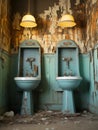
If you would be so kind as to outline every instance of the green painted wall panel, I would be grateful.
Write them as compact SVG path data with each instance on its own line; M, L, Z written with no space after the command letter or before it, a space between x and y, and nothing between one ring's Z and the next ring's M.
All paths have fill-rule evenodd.
M62 104L62 91L60 90L58 85L56 81L56 61L55 54L46 54L42 55L42 70L41 82L37 89L34 92L34 98L35 106L34 106L37 110L42 108L43 109L61 110ZM78 111L85 109L89 109L93 111L94 111L93 108L97 107L98 98L96 95L96 99L92 98L94 93L93 94L94 89L93 76L93 64L91 60L91 56L88 52L87 54L80 54L80 73L83 78L82 83L81 81L80 87L76 90L74 92L75 99L75 103L77 111L80 110ZM18 59L17 54L11 56L11 62L10 69L11 67L10 76L10 81L11 79L10 86L10 108L17 112L18 111L20 110L22 93L16 86L15 81L14 83L14 78L17 74ZM96 90L96 94L98 94L97 92ZM96 111L98 111L97 109Z
M98 68L97 70L98 64L98 57L97 59L98 55L97 53L98 53L97 49L93 50L92 50L90 54L91 54L92 59L90 63L90 69L91 71L90 76L91 74L90 79L91 83L90 84L90 89L89 94L90 92L89 97L89 108L91 112L98 114L98 81L97 83L98 77L97 78L98 74L97 76Z
M90 82L90 54L88 53L86 54L82 54L80 57L80 69L81 75L83 79L81 83L80 88L81 101L82 105L81 108L85 109L83 108L88 109L89 100L89 96Z
M41 82L37 89L36 89L34 93L35 107L36 109L40 109L42 108L44 109L61 110L62 104L62 91L60 90L58 85L56 81L56 61L55 54L46 54L42 55L42 75ZM16 54L10 56L5 52L3 52L2 55L3 56L5 60L3 64L1 60L0 61L0 114L8 109L13 110L16 112L19 112L21 104L22 92L21 90L17 88L15 83L14 81L14 77L17 76L18 59L18 55ZM87 54L81 54L80 57L80 73L83 78L83 79L80 86L74 93L75 99L75 103L77 110L89 109L91 112L98 113L98 88L94 83L94 61L92 57L94 57L89 53ZM9 65L10 63L10 67Z
M22 90L21 92L20 89L19 90L15 83L14 78L15 77L17 76L18 64L18 54L13 54L12 56L11 54L10 68L10 89L9 87L10 92L9 99L10 97L9 104L9 108L15 112L15 114L18 110L19 112L21 101Z
M49 109L61 109L61 106L62 102L61 104L62 95L61 93L56 91L57 89L58 91L56 84L57 84L56 81L56 75L55 71L56 69L55 54L45 54L44 56L43 54L42 61L42 78L41 83L39 87L39 100L40 98L39 104L40 102L39 106L42 108L48 107L46 108Z
M62 104L62 92L60 88L59 90L59 85L57 84L56 77L56 59L55 54L46 54L42 55L42 71L41 82L37 89L35 90L34 95L35 108L38 109L46 109L61 110ZM88 108L87 103L88 105L88 97L89 93L87 85L88 85L89 77L89 67L87 68L84 67L89 64L89 55L87 54L85 55L80 55L80 72L82 77L83 75L83 80L79 89L76 90L74 94L75 96L75 102L78 110L85 108L87 109ZM14 78L17 74L17 67L18 63L17 62L18 60L17 55L12 55L11 60L11 77L10 93L11 91L12 95L10 95L10 104L12 109L14 109L14 111L18 111L20 109L21 101L22 91L19 91L15 84L14 79ZM81 104L78 106L79 102Z
M0 52L0 58L1 56L4 60L3 62L1 58L0 61L0 114L1 114L7 110L8 108L9 94L9 90L8 92L9 88L9 79L10 81L9 74L9 70L10 56L7 54L9 53L7 53L3 51L4 52Z

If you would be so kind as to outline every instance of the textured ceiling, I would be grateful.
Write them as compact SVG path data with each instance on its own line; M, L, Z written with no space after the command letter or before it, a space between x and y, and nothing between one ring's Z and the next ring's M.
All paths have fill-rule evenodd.
M66 0L41 0L43 1L39 0L30 0L30 12L35 15L41 13L42 13L50 7L48 6L53 6L55 2L56 4L60 1L65 1L66 4ZM27 13L28 9L28 0L20 0L14 1L16 0L11 0L11 2L12 14L16 13L17 12L21 13L22 14ZM71 4L71 9L74 8L76 2L79 1L80 1L80 5L81 4L85 2L85 0L69 0ZM67 1L68 3L68 0Z

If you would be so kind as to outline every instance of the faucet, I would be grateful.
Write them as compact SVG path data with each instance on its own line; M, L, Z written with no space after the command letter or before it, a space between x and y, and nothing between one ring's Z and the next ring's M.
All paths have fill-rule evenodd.
M69 69L69 64L72 59L71 57L66 57L61 59L64 61L66 61L66 62Z
M27 58L26 61L27 62L31 63L30 64L31 70L32 68L32 62L36 61L35 60L35 58L31 57L29 58Z

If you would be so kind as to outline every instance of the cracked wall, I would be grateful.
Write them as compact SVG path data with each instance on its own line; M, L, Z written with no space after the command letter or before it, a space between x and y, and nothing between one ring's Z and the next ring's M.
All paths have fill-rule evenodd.
M19 27L19 25L21 17L20 13L18 13L18 12L14 14L13 26L12 35L12 47L11 49L13 53L17 52L17 51L19 44L26 39L28 39L30 38L38 40L41 45L42 49L44 53L54 53L55 51L56 44L61 40L64 39L69 39L73 40L77 43L80 48L81 52L83 52L84 42L83 35L84 27L82 30L81 25L77 24L77 26L72 28L65 28L63 29L57 26L59 20L62 15L66 13L66 11L70 12L71 14L75 11L72 8L72 2L71 4L70 0L58 0L58 2L53 3L53 5L48 8L49 9L43 11L42 13L38 14L36 20L38 25L37 28L29 29L25 28L25 29ZM77 9L80 4L80 0L76 0L78 1L75 1L74 5L76 8ZM81 9L85 7L83 5L80 10L82 11Z

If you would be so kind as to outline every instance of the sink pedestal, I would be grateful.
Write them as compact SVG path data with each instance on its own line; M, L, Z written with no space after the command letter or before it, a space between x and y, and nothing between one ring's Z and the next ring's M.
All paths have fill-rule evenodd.
M21 108L21 115L32 115L33 113L33 102L32 91L23 91L22 105Z
M75 112L75 108L73 96L73 92L78 86L79 88L80 81L81 83L82 78L79 76L75 77L77 76L67 76L65 77L56 77L56 79L60 87L63 91L63 95L61 96L63 96L62 103L63 104L62 107L62 112L65 113L69 113L74 114Z
M20 89L21 87L21 89L23 92L22 104L21 109L21 115L32 115L33 113L33 100L32 93L39 84L40 82L40 77L15 77L14 79L16 83L16 84Z
M62 111L64 113L69 113L74 114L75 113L75 109L73 96L73 92L69 90L64 90L63 93L63 97L62 101L63 99L62 104L63 102Z

